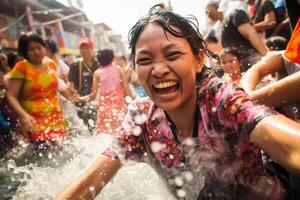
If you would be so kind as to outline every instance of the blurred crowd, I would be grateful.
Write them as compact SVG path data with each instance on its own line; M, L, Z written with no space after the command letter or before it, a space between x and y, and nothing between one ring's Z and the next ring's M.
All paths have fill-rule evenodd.
M95 50L93 41L89 38L83 38L77 43L81 56L70 61L70 57L63 58L59 53L59 49L55 41L49 39L45 40L35 33L23 33L19 39L17 52L1 52L0 73L1 100L0 115L0 137L2 153L8 151L21 139L38 146L42 144L52 144L71 135L82 134L113 133L119 129L118 125L126 112L127 104L135 98L147 95L140 86L134 71L129 68L126 55L119 55L115 56L113 50L109 49Z

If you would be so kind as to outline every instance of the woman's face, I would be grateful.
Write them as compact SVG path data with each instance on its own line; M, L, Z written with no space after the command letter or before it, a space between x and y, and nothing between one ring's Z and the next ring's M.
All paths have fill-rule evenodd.
M168 111L179 109L191 101L193 101L193 96L196 95L195 83L196 77L196 73L202 71L203 57L203 53L201 50L197 56L193 55L192 50L187 40L184 38L177 37L167 32L160 26L153 24L148 24L138 38L135 48L135 64L139 80L145 90L156 105L165 110Z
M240 69L241 63L239 59L230 53L225 53L221 58L221 66L227 74L228 73L230 76L241 73L240 72Z
M0 53L0 61L2 66L5 67L8 65L8 59L6 54L4 53Z
M46 50L44 46L41 44L37 42L33 41L30 41L27 50L27 57L30 62L34 64L41 64L46 54Z

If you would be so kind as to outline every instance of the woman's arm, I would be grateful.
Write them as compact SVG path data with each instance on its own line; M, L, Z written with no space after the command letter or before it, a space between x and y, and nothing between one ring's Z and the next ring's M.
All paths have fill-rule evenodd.
M55 197L54 200L72 200L93 199L110 180L116 173L121 166L121 162L117 159L113 159L105 155L101 155L85 173L80 177L68 186Z
M10 104L15 111L16 111L23 121L23 124L27 130L33 130L36 124L36 122L34 118L26 112L20 104L19 100L18 99L18 95L20 92L24 80L20 79L10 79L9 81L7 93L7 98Z
M300 72L297 72L282 79L276 82L266 86L260 89L249 93L250 96L255 99L266 105L273 107L279 107L287 105L299 103L300 101L300 95L299 91L300 81Z
M258 123L252 132L250 136L250 141L257 146L263 150L276 162L292 173L300 176L300 124L282 115L274 115L265 118Z
M264 20L260 22L253 25L255 29L259 32L262 31L275 27L276 23L276 18L275 13L276 12L272 11L268 13L264 16Z
M80 97L80 101L90 101L95 99L98 91L99 83L99 75L97 75L101 72L98 70L97 69L94 73L93 77L93 81L91 93L88 95Z
M124 69L125 68L118 67L118 68L120 72L122 83L125 90L125 95L128 96L132 96L131 90L130 90L128 82L126 78L126 73Z
M285 70L282 56L281 54L277 54L274 52L268 52L266 56L265 56L257 63L248 70L242 77L240 81L241 86L242 86L247 93L249 93L253 91L263 78L265 76L272 73L277 72L284 72Z
M263 56L267 54L268 50L267 46L266 45L263 41L259 36L257 32L253 26L249 23L245 23L238 26L237 30L238 30L240 34L242 34L245 38L249 40L249 41L256 50Z

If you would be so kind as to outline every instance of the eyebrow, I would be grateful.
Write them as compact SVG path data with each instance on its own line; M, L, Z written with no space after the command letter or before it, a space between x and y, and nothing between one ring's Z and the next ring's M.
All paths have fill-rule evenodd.
M174 47L180 47L180 45L178 45L175 43L170 43L168 44L164 47L163 48L162 52L163 50L163 52L168 50ZM144 54L149 55L150 53L148 50L144 49L141 50L136 52L136 54Z

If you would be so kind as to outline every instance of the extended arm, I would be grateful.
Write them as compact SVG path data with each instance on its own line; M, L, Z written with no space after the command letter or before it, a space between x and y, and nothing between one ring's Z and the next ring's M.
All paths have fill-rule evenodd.
M255 99L266 105L274 107L279 107L287 105L299 103L300 101L299 87L300 85L300 72L296 73L288 76L276 82L266 86L260 89L249 93L250 96Z
M262 31L275 27L276 23L276 18L275 13L276 12L272 11L268 13L264 16L264 20L258 23L254 24L254 28L259 32Z
M277 72L281 72L285 71L284 66L283 59L281 54L277 54L273 52L268 52L268 54L264 57L257 63L248 70L242 77L240 83L247 93L252 92L260 82L263 78L265 76L272 73Z
M101 190L110 180L117 172L121 165L120 161L117 159L113 159L105 155L101 155L86 172L80 177L68 186L55 197L54 200L79 200L84 199L86 200L95 198L96 196Z
M259 122L252 132L250 136L250 141L257 146L263 150L276 162L292 173L300 176L300 124L282 115L274 115L265 118Z
M267 51L268 53L268 49L267 47L263 41L259 36L257 32L253 26L249 23L245 23L238 26L237 30L239 31L240 35L241 34L246 38L247 38L254 48L262 55L266 55Z
M122 81L123 86L125 90L125 95L128 96L132 96L131 90L130 90L128 82L126 78L126 73L124 69L120 67L119 68L119 69Z

